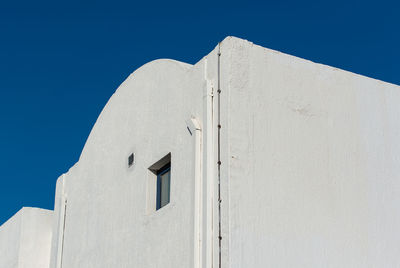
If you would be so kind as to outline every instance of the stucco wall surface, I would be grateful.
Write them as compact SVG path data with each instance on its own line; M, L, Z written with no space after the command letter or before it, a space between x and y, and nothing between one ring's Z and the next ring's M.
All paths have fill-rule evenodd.
M400 87L263 48L246 41L235 38L229 38L221 44L221 89L222 152L223 232L225 237L223 267L336 267L400 267Z
M20 243L21 223L21 217L22 211L20 211L17 213L6 222L0 226L0 268L18 268L19 247Z
M78 163L59 179L57 189L55 214L58 218L54 224L58 231L53 243L51 267L69 267L147 267L161 267L165 268L194 267L194 217L195 133L189 133L186 121L194 118L203 123L203 101L206 97L205 64L204 60L194 66L170 60L158 60L149 63L137 70L122 84L111 98L99 117L86 143ZM156 212L153 204L155 197L150 182L154 176L148 168L169 153L171 154L171 199L169 204ZM135 161L133 167L128 167L128 155L135 153ZM61 222L65 222L65 227L59 228Z
M0 228L0 268L45 268L49 267L50 253L52 230L52 211L35 208L24 207L4 224Z

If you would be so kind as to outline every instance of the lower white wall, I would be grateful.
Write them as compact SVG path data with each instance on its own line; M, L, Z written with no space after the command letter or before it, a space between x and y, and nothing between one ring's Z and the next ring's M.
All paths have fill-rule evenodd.
M18 263L20 240L21 226L21 222L22 210L21 210L12 217L0 227L0 268L18 268Z
M52 234L53 211L36 208L23 208L23 214L21 230L21 240L19 254L19 268L44 268L49 267L51 242Z
M49 267L52 230L52 211L35 208L24 207L4 224L0 228L0 268L45 268Z

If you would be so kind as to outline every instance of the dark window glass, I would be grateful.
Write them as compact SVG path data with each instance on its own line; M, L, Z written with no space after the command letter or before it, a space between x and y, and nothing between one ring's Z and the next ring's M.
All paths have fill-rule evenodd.
M163 207L169 203L170 201L170 190L171 174L170 163L159 170L157 174L157 204L156 208L157 210Z

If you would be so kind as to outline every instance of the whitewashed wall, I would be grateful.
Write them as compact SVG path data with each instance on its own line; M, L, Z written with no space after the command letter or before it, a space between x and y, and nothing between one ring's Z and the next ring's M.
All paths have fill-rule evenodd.
M202 149L208 145L202 133L196 144L196 130L192 129L192 136L188 130L188 122L195 118L204 132L207 128L203 121L203 116L207 116L206 105L208 85L205 78L206 58L194 66L170 60L158 60L147 64L136 71L122 84L111 98L98 119L87 141L78 163L59 179L56 198L55 225L57 234L53 240L52 255L52 267L143 267L194 267L199 264L205 245L195 243L195 237L207 236L207 229L200 231L201 223L207 218L199 215L213 209L207 207L206 198L196 197L195 186L195 178L201 179L199 185L207 187L201 176L206 165L202 165ZM153 175L147 168L171 152L171 203L156 212L149 203L152 198L149 181ZM128 168L128 156L135 152L135 162L132 168ZM65 216L65 226L60 229L60 224ZM66 210L61 210L66 199ZM207 195L201 191L196 194Z
M263 48L246 41L229 37L222 44L221 50L222 64L221 70L222 98L221 112L222 120L222 141L223 223L225 237L223 267L337 267L400 267L400 87Z
M12 217L0 227L0 267L3 268L9 267L12 268L18 268L19 249L20 243L21 223L21 219L22 211L19 212Z
M4 224L0 228L0 268L49 268L51 238L52 234L52 211L36 208L24 207Z

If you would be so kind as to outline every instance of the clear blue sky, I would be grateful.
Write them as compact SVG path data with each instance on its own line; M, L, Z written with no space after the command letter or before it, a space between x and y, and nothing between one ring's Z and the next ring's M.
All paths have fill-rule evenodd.
M92 127L101 110L115 90L131 72L145 63L158 58L170 58L190 63L194 63L209 52L228 34L250 40L257 44L314 61L330 65L400 85L400 4L396 1L246 1L123 1L23 1L1 1L0 8L0 225L23 206L32 206L52 209L56 179L76 162Z

